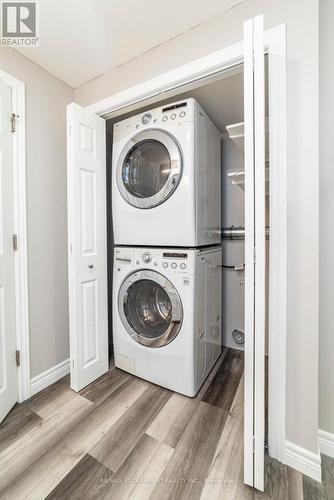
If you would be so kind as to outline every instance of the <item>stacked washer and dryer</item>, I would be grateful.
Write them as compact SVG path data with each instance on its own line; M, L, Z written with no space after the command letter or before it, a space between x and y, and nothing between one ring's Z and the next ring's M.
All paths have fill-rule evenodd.
M221 174L221 135L195 99L187 99L134 116L114 124L112 202L114 237L113 312L113 330L115 365L121 369L147 380L188 396L195 396L221 352Z

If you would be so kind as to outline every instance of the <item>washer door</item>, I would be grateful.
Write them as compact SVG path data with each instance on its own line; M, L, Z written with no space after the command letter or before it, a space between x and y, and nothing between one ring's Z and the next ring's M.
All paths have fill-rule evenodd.
M149 270L143 270L134 273L127 277L120 288L118 299L119 314L123 325L128 334L137 342L148 347L155 348L161 347L166 345L173 341L179 333L182 325L183 315L183 310L181 300L175 288L169 280L159 273Z
M182 172L182 156L178 145L175 140L170 135L163 131L158 129L150 129L141 132L134 136L127 144L120 155L117 166L117 182L119 190L125 200L134 207L144 209L152 208L166 201L176 189L180 180Z

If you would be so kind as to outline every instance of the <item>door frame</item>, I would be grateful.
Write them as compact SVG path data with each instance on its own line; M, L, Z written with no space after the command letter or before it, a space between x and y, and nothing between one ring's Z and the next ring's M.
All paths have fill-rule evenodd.
M269 340L268 350L269 358L268 381L270 389L268 396L268 433L269 455L283 463L285 459L286 377L287 296L287 106L286 83L286 25L282 24L264 32L264 41L265 51L268 56L269 69L268 73L269 91L270 187L269 296L269 316L268 320ZM155 103L158 98L163 98L167 92L214 75L243 63L244 44L240 42L215 52L134 86L91 104L86 109L102 117L109 118L121 112L131 111L152 99Z
M20 364L17 368L18 390L18 402L22 402L30 397L30 354L29 331L29 310L28 275L27 230L26 174L25 102L25 83L0 69L0 78L12 89L12 113L17 114L16 125L16 131L12 135L13 174L14 214L14 223L13 234L17 234L17 249L14 253L15 304L15 316L16 348L20 353Z

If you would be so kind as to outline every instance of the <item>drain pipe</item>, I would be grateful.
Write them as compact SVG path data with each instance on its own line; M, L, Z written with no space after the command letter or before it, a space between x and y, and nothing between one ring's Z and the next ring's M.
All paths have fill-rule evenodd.
M245 238L245 227L243 226L233 226L232 224L232 226L224 228L221 229L221 235L222 239L227 240L244 240ZM266 239L269 239L269 226L266 226Z

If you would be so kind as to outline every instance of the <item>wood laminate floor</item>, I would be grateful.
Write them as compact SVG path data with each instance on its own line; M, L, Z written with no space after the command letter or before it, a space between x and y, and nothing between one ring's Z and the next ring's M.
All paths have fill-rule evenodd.
M71 499L158 500L162 499L189 500L237 499L334 500L334 462L323 456L323 483L317 483L266 456L266 482L265 493L260 493L243 485L243 354L226 348L196 398L187 398L132 376L115 368L78 394L70 390L68 376L21 405L17 405L0 426L0 499Z

